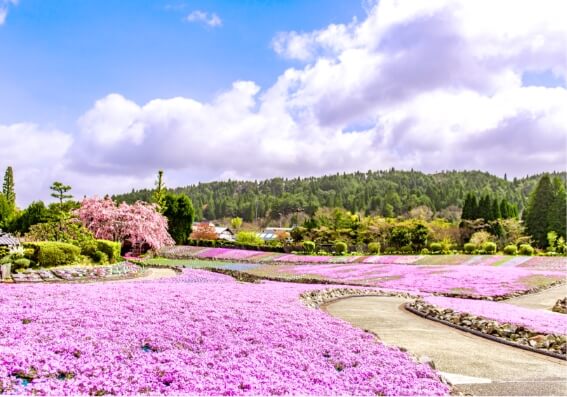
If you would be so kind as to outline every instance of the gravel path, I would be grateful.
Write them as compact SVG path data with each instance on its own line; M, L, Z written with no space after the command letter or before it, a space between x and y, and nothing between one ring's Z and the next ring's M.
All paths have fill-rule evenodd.
M477 395L567 395L567 362L501 344L460 331L432 321L426 320L404 310L402 306L407 300L402 298L384 297L354 297L333 302L323 307L327 312L360 328L369 330L377 334L384 343L402 347L419 356L427 356L431 358L439 371L443 372L452 383L456 385L460 391Z
M551 310L557 300L567 297L567 284L563 284L558 286L547 289L537 293L525 295L510 299L505 301L507 303L527 308L546 310Z

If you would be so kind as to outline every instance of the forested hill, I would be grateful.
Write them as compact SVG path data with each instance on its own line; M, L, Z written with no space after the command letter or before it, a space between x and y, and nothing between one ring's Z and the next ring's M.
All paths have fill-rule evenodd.
M522 209L526 202L528 196L541 175L535 175L519 179L507 180L481 171L450 171L433 174L411 171L388 170L338 174L319 177L285 179L277 178L261 181L223 181L197 184L168 190L178 193L185 193L192 199L196 213L196 218L212 220L227 217L241 216L246 222L259 218L268 218L277 219L283 216L294 213L299 209L308 214L312 214L320 207L342 207L353 212L391 216L401 215L420 205L428 206L433 212L451 211L461 207L467 193L474 192L479 196L488 194L499 199L505 198ZM114 196L117 201L133 202L137 200L150 201L152 190L145 189ZM566 172L551 174L566 181Z

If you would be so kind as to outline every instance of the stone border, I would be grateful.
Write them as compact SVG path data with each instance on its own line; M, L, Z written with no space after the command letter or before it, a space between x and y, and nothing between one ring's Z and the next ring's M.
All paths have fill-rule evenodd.
M463 314L460 312L456 312L451 309L438 308L436 306L428 304L422 301L415 301L413 302L409 302L403 305L404 309L425 319L434 321L464 332L470 333L477 336L510 346L556 358L564 361L567 360L567 355L557 353L549 349L533 347L532 346L515 342L509 338L490 334L460 323L456 324L452 322L440 318L421 311L415 307L418 302L422 303L428 308L437 308L437 310L442 311L451 310L449 313ZM527 330L523 327L516 327L519 328L523 328L529 337L535 337L545 335ZM505 325L493 320L490 320L480 316L474 316L484 321L487 321L498 324L498 326L504 327ZM547 334L546 338L551 334Z
M373 288L380 289L381 287L368 284L357 284L342 282L338 280L334 281L326 279L320 279L305 277L291 278L253 275L244 271L211 267L202 269L231 276L240 281L251 282L256 282L260 280L309 284L336 285L342 285L354 287L369 288ZM476 300L501 301L517 297L537 293L567 283L567 280L560 280L541 287L533 288L528 290L515 292L503 295L491 296L482 296L465 294L436 292L432 293L428 292L420 291L419 294L425 294L455 298Z
M130 261L126 261L139 266L141 270L135 273L129 273L125 275L121 275L108 277L96 278L82 278L72 279L68 280L57 276L54 274L56 278L48 280L34 281L14 281L13 279L7 282L5 281L0 281L0 284L14 285L31 284L83 284L103 282L111 281L115 281L128 280L140 278L148 274L144 267L136 263Z
M385 291L377 289L349 288L328 288L324 289L314 290L305 292L300 295L300 299L307 307L318 308L339 300L348 298L373 296L380 297L397 297L409 299L411 298L416 299L417 297L408 293L403 292Z
M554 312L562 314L567 314L567 297L560 299L557 300L555 304L551 310Z

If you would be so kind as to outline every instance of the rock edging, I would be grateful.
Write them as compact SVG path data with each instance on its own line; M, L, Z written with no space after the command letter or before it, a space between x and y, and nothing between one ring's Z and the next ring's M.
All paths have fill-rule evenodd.
M317 308L337 300L347 298L367 296L396 297L411 299L411 298L415 299L417 297L408 293L402 292L385 291L377 289L351 288L325 288L327 289L314 290L305 292L300 295L301 300L307 307Z
M471 315L467 313L456 312L451 309L445 309L427 303L420 299L415 300L417 301L406 303L404 307L406 310L429 320L432 320L469 333L511 346L557 358L563 360L567 360L567 337L563 335L548 334L544 334L533 331L524 327L506 323L503 324L493 320L488 319L484 317Z
M557 301L553 307L551 311L563 314L567 314L567 297L565 297L565 298L557 300Z

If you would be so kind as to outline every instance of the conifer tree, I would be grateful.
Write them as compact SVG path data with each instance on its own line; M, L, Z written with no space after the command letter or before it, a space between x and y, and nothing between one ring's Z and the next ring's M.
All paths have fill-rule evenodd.
M5 172L2 192L9 208L11 213L15 212L16 202L15 186L14 179L13 170L11 166L8 166Z
M544 174L539 181L536 187L530 196L528 204L524 217L527 232L531 235L536 245L543 248L547 245L547 233L549 229L550 212L555 202L554 187L548 174Z

